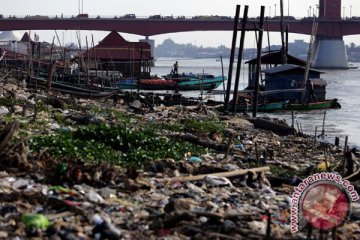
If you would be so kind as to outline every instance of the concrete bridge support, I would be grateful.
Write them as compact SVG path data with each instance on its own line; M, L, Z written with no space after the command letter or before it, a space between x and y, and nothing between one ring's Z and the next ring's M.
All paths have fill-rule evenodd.
M349 68L347 55L346 51L345 44L342 38L334 38L336 39L328 38L317 38L316 41L315 55L313 56L312 67L319 69L345 69Z

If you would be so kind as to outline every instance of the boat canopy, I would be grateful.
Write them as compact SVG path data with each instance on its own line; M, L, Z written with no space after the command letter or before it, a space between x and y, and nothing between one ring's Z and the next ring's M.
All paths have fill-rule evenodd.
M266 69L262 70L263 73L272 75L273 74L286 73L290 73L295 72L293 73L305 72L305 68L304 67L292 64L286 64ZM312 73L313 73L321 74L325 72L322 72L314 69L310 69L309 72Z
M269 64L278 65L282 64L282 54L280 50L279 50L265 54L261 56L261 64ZM289 54L287 54L287 63L296 65L305 66L306 64L307 63L303 60L295 57ZM244 63L249 64L257 64L257 57L246 62Z

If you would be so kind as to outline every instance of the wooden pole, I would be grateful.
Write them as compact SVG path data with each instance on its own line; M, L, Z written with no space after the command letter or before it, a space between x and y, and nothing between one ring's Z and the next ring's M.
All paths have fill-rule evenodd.
M48 71L47 88L47 89L48 94L51 90L52 81L53 73L53 61L52 57L53 59L53 54L52 54L54 46L55 37L54 35L53 39L50 52L50 65L48 67Z
M285 42L286 40L285 45L285 60L287 64L287 59L289 47L289 27L288 23L286 27L286 31L285 33L286 35L285 40L286 38Z
M268 48L268 53L270 53L271 52L270 41L269 29L268 16L266 19L267 32L267 36ZM270 66L271 68L271 65Z
M265 172L270 170L270 167L266 166L267 167L262 167L247 169L243 169L232 171L227 172L223 172L207 174L198 175L192 176L180 177L170 178L158 179L158 180L166 182L178 182L193 181L197 181L202 180L207 176L227 177L233 177L247 174L249 172L257 173L258 172Z
M282 64L286 64L287 63L286 54L285 46L284 29L284 22L283 5L283 0L280 0L280 22L281 40L281 46L282 44L281 53L281 58Z
M246 31L245 31L247 20L248 12L248 8L250 8L246 5L245 7L242 21L241 32L240 42L238 54L238 59L236 73L235 84L234 88L233 99L232 112L236 112L237 99L239 83L240 78L240 74L241 68L242 58L244 47L245 35Z
M225 93L225 83L224 72L223 59L221 54L220 56L221 66L222 71L223 89ZM226 95L226 94L223 95L225 101Z
M229 109L229 104L231 87L232 75L233 66L235 49L237 36L238 26L240 9L240 5L237 5L236 8L235 18L234 21L233 32L232 45L231 49L229 66L227 83L227 87L225 99L224 103L224 107L225 111L228 111Z
M139 82L137 86L137 91L139 94L140 89L141 75L141 69L143 54L143 48L141 48L140 57L140 61L139 76Z
M346 136L345 139L344 149L344 153L346 153L348 145L348 136Z
M48 67L48 72L47 87L47 92L49 93L51 91L52 79L54 70L54 66L51 62L50 65Z
M257 46L257 63L256 70L255 89L253 103L253 116L254 118L258 115L257 114L259 87L259 82L261 67L261 57L262 49L263 29L264 21L265 7L263 6L261 6L260 22L259 29L259 38Z
M268 209L266 213L267 217L267 223L266 234L265 239L268 240L270 239L271 233L271 214L269 210Z
M326 111L324 111L323 122L322 129L322 133L321 133L323 140L325 136L325 123Z

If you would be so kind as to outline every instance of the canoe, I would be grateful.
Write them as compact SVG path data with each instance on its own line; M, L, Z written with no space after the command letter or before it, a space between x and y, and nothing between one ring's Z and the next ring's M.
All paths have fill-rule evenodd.
M305 111L314 110L328 109L335 108L341 108L341 105L339 104L337 99L336 98L334 99L317 102L308 103L304 104L288 104L285 106L285 110Z

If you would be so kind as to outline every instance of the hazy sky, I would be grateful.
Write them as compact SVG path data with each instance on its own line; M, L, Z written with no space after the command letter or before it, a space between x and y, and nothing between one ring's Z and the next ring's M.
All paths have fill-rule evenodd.
M236 4L240 4L242 6L249 5L249 16L258 16L260 13L260 5L266 6L266 15L274 16L276 11L276 15L280 14L280 0L180 0L176 1L172 0L86 0L80 0L80 7L83 6L83 12L90 15L115 16L120 16L129 13L133 13L139 16L148 16L158 14L165 16L169 15L178 16L213 15L234 16ZM47 15L52 16L64 14L66 16L77 15L79 12L79 0L17 0L7 1L3 0L1 6L0 14L21 16L22 15ZM170 38L176 42L181 43L190 43L205 47L210 46L218 46L222 44L227 46L231 46L231 32L185 32L187 33L165 34L152 37L158 45L165 39ZM289 10L291 15L298 17L303 17L308 16L310 9L316 9L317 0L284 0L284 14L287 15ZM342 0L343 11L342 15L347 17L351 16L360 16L360 0ZM65 42L71 41L76 42L76 34L72 31L61 31L61 35ZM50 41L55 33L52 31L36 31L40 36L41 40L45 40ZM255 47L254 33L248 32L246 42L247 47ZM102 39L108 32L92 32L96 42ZM354 42L360 45L360 36L345 37L346 42ZM304 35L290 34L290 42L294 39L303 39L307 40L310 37ZM136 41L143 37L135 35L122 34L127 40ZM270 44L275 44L279 43L279 33L272 33L270 38L274 40ZM92 34L86 31L83 35Z

